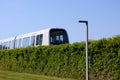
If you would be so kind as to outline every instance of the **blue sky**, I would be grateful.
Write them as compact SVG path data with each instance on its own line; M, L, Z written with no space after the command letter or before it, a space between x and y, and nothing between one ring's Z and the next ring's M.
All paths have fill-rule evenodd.
M89 23L89 39L95 40L98 39L104 38L111 37L115 35L119 35L120 33L120 0L0 0L0 39L4 39L6 38L15 36L21 34L32 32L51 27L60 27L64 28L68 31L69 37L71 43L76 42L84 41L85 39L85 26L84 24L80 24L79 25L78 20L87 20Z

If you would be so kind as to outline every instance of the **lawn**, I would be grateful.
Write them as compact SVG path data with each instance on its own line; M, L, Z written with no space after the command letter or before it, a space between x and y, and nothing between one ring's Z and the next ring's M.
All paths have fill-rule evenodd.
M74 79L62 78L53 77L49 76L39 75L24 73L20 73L9 71L0 71L0 80L72 80Z

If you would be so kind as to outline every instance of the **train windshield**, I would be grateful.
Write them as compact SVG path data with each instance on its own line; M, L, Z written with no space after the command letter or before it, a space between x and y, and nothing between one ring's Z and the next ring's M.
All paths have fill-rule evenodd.
M55 45L62 44L69 43L67 32L63 29L51 29L50 32L50 45Z

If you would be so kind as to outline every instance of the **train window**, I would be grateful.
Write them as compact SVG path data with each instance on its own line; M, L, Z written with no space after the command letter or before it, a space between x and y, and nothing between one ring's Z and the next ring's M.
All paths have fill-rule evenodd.
M7 43L8 42L4 42L3 45L3 49L7 49L8 48Z
M18 39L16 39L15 42L15 48L18 48Z
M36 38L36 45L42 45L43 34L39 34L41 35L37 35Z
M14 47L14 41L13 40L9 42L10 48L11 49L15 48Z
M0 49L2 49L2 43L0 43Z
M2 49L4 49L4 43L2 43Z
M31 36L31 40L30 45L34 46L35 40L35 36Z
M22 46L24 47L29 46L30 37L25 37L27 38L23 38L23 41Z
M5 45L5 49L7 49L7 42L5 42L4 45Z
M21 46L21 39L17 39L15 43L15 48L20 48Z
M2 50L3 48L3 43L1 44L2 46Z
M5 49L5 46L3 41L2 45L2 49Z
M63 35L60 35L60 40L63 41Z
M61 29L54 29L50 30L50 44L55 45L53 44L58 44L69 43L67 33L65 30Z
M7 40L6 45L6 49L9 49L9 42Z
M21 39L18 40L19 44L18 42L18 48L22 47L21 46Z

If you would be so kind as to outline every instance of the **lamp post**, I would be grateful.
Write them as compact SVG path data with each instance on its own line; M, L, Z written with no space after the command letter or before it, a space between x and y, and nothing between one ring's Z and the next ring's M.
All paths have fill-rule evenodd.
M89 80L88 67L88 21L80 20L77 22L81 23L85 23L86 25L86 80Z

